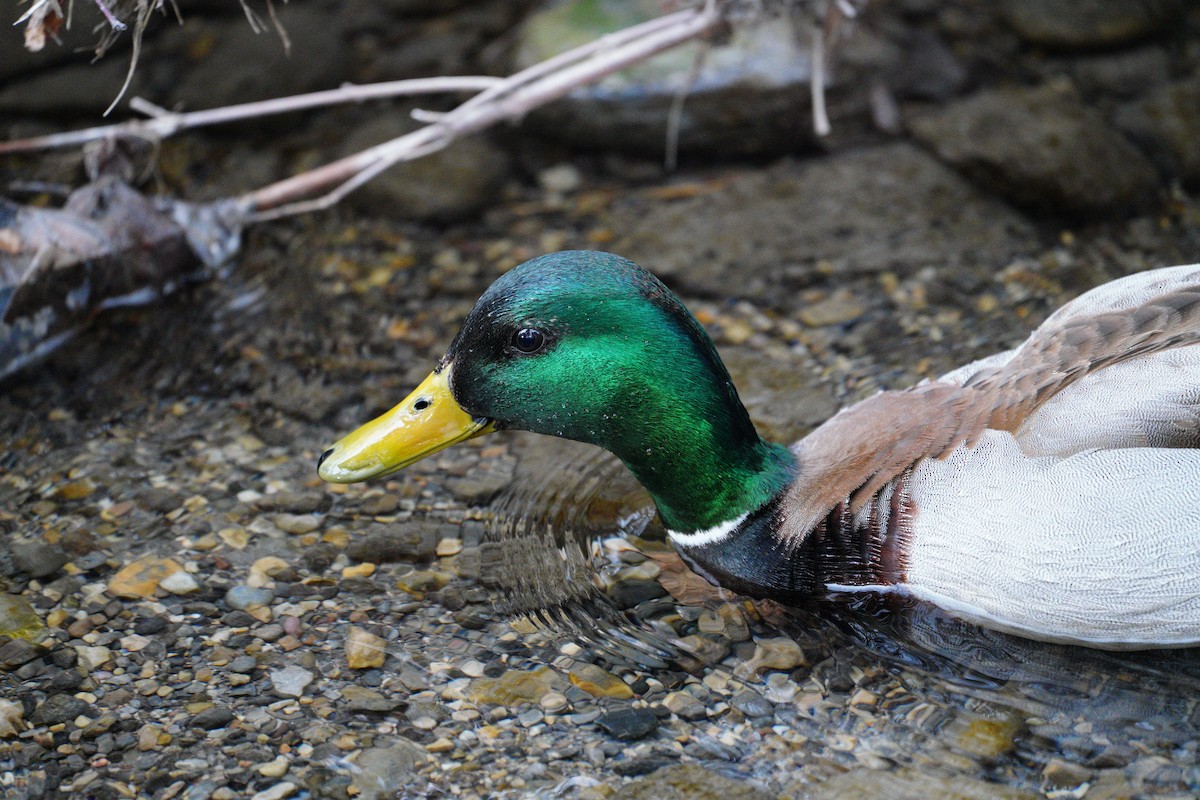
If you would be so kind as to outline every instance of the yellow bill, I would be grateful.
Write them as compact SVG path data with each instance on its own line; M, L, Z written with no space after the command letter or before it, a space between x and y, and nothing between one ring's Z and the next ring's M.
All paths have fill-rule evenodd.
M452 365L447 365L439 372L431 373L413 392L394 408L350 433L322 455L318 465L319 476L326 481L338 483L352 483L390 474L453 444L494 431L491 420L472 417L462 409L452 395L449 384Z

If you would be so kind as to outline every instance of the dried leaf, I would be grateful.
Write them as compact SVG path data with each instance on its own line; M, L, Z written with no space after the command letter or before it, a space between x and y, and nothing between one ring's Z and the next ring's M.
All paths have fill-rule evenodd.
M38 52L44 48L47 38L55 38L63 24L63 11L57 0L40 0L19 19L17 24L25 21L24 43L26 49L32 52Z

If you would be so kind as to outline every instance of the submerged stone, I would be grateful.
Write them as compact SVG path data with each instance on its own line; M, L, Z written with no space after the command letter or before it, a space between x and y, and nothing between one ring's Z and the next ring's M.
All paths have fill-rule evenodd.
M20 703L9 700L0 700L0 739L16 737L24 729L23 707Z
M213 706L198 713L191 719L191 725L205 730L210 730L227 727L235 718L235 713L227 707Z
M270 604L274 597L274 590L264 587L255 587L239 584L229 588L225 596L225 602L231 609L244 611L248 609L260 607Z
M344 649L347 665L352 669L363 669L383 666L387 653L387 642L382 638L358 627L352 627L347 634Z
M358 790L360 800L381 800L403 795L405 789L411 787L416 771L429 757L424 748L407 739L399 738L389 747L380 747L364 750L357 759L357 770L354 774L354 785Z
M1032 800L1043 796L1039 793L1029 792L961 774L948 775L905 768L889 771L861 768L838 776L821 784L797 786L795 792L785 792L785 796L797 796L812 800L840 800L844 798L886 797L890 800Z
M647 737L657 729L659 721L656 715L650 710L646 708L625 708L603 714L595 721L597 725L614 738L622 740L637 740Z
M12 545L12 557L14 565L19 569L34 578L43 578L54 574L69 561L69 557L60 547L44 542L22 542Z
M314 679L313 673L296 665L289 665L281 669L272 670L269 674L273 687L277 694L286 697L300 697L306 688Z
M807 663L804 652L796 642L785 637L761 640L757 643L754 655L750 660L738 666L736 673L739 677L748 677L767 669L790 670Z
M1023 723L1019 717L1013 716L994 719L962 715L945 727L943 734L952 746L979 759L988 760L994 759L1013 750L1016 745L1015 738L1023 730Z
M768 800L776 796L758 788L748 781L737 781L705 768L689 764L665 767L626 785L614 796L615 800Z
M548 668L543 667L532 671L509 669L497 678L483 678L473 681L467 693L474 702L512 706L524 703L537 703L549 690L560 691L566 688L565 683L560 676Z
M572 684L593 696L621 699L629 699L633 697L633 692L629 685L616 676L593 664L581 663L571 669L568 676Z
M51 725L67 722L81 716L91 708L87 702L68 694L63 693L49 696L43 703L36 707L29 719L30 723L35 726Z
M29 603L23 596L6 594L0 594L0 636L4 636L19 639L32 640L38 639L46 629L45 625Z
M172 559L153 556L145 556L130 563L113 575L108 584L108 593L116 597L131 599L144 599L154 597L162 581L167 577L183 570L182 566Z
M341 691L342 699L350 711L377 712L386 712L393 711L400 705L399 701L391 699L374 690L354 684L346 685Z

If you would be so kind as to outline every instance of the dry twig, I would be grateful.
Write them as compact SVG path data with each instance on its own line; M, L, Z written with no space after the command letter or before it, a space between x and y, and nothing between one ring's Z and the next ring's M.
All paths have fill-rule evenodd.
M486 128L499 121L518 119L533 110L563 96L579 86L586 85L665 50L715 30L724 20L717 2L707 2L703 8L684 10L619 31L520 71L437 118L426 115L429 124L409 134L245 195L242 199L254 210L251 219L258 221L328 208L359 186L396 163L436 152L460 137ZM319 192L327 192L311 200L298 200Z
M0 144L0 153L82 145L96 149L97 178L72 194L63 210L41 209L0 201L0 378L45 355L82 328L98 311L119 305L152 302L187 281L211 279L238 252L243 227L254 222L327 208L390 166L440 150L457 139L505 120L514 120L574 90L687 41L706 38L728 22L746 15L745 4L756 0L705 0L704 4L615 32L507 77L447 77L358 86L189 113L174 113L137 98L130 104L148 119ZM168 198L146 199L103 167L120 163L118 141L124 137L158 141L190 128L338 103L392 96L469 91L478 93L447 113L413 112L426 125L408 134L331 163L236 197L205 204L192 204ZM829 127L824 108L823 46L855 9L849 0L812 1L824 11L814 26L813 104L818 130ZM58 0L38 0L34 7L44 31L53 23ZM161 0L112 0L124 9L135 7L146 13L160 7ZM700 66L700 55L693 66L689 86ZM678 98L671 114L677 118L682 109Z
M618 31L544 61L508 77L450 77L401 81L364 86L348 86L328 91L188 113L170 112L137 98L130 105L151 118L0 144L0 153L74 145L115 136L161 139L186 129L330 104L393 96L458 91L480 92L448 113L414 112L413 117L428 124L406 135L323 166L244 194L237 202L247 210L248 221L259 221L328 208L393 164L439 151L456 139L505 120L515 120L573 90L685 42L706 37L734 17L746 13L737 0L706 0L701 7L683 10ZM817 4L822 12L814 23L812 93L815 129L822 136L830 128L824 102L826 40L835 35L842 20L858 13L851 0L834 0ZM673 127L677 127L683 104L680 96L672 109ZM702 62L702 50L684 87L691 85ZM136 0L144 7L156 7L158 3ZM669 137L669 160L676 145Z

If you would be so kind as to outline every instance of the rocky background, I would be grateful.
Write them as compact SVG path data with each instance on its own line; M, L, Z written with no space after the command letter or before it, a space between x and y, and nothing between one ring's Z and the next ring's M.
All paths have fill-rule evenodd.
M19 798L546 797L1186 797L1198 792L1196 659L1188 654L1115 660L959 631L952 669L900 657L922 648L884 625L862 634L819 614L793 626L753 603L681 605L667 600L659 561L631 551L614 555L603 592L628 618L688 639L697 658L667 665L621 663L585 637L508 622L494 608L496 552L485 535L495 497L579 466L583 449L515 434L473 441L380 484L329 488L315 479L315 457L339 435L399 400L440 355L476 296L500 272L549 249L608 248L662 275L711 330L757 423L774 438L791 441L848 402L1015 344L1059 303L1120 274L1199 259L1200 10L1184 0L973 1L878 0L835 47L829 97L833 135L811 135L808 44L777 19L738 31L709 55L682 112L679 170L663 170L668 112L695 52L678 52L510 125L385 174L330 213L255 228L230 275L146 309L107 314L69 348L6 383L0 401L0 739L0 794ZM201 108L359 82L444 74L505 73L633 19L632 3L295 0L277 8L291 52L271 30L254 34L237 4L197 0L151 25L131 91L166 107ZM445 108L445 99L344 108L198 132L165 142L146 171L145 188L197 200L238 193L408 130L412 107ZM0 29L0 137L96 124L125 77L128 48L90 64L91 20L83 2L63 45L25 54L18 29ZM0 178L22 202L55 202L55 187L82 181L81 156L66 151L0 160ZM1008 666L986 687L959 680L984 654Z

